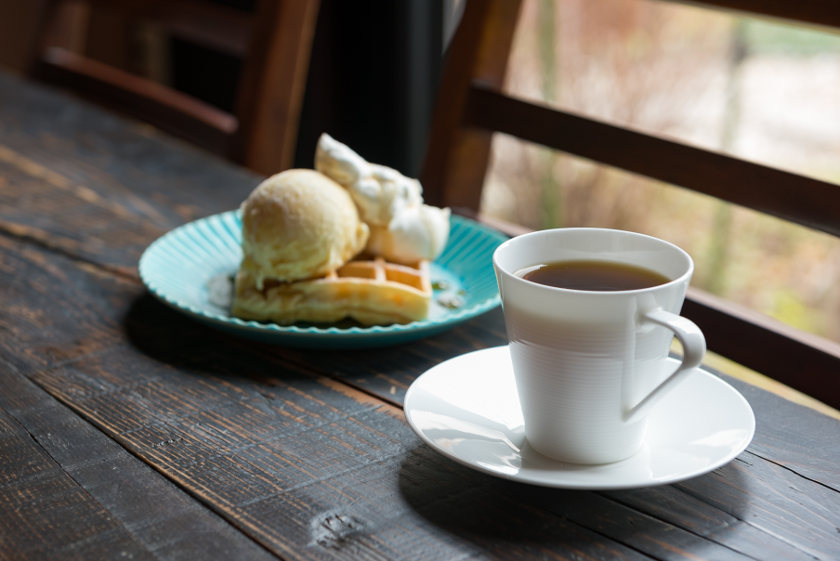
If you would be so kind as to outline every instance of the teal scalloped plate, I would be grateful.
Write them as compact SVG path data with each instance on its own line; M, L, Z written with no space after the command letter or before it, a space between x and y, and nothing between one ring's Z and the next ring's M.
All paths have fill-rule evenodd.
M504 235L467 218L452 215L449 241L442 254L430 267L431 279L435 288L428 319L401 325L364 327L344 324L329 326L297 325L287 326L239 319L229 314L229 292L233 276L241 260L241 221L239 211L230 211L194 221L172 230L155 241L144 251L139 263L139 274L149 291L166 304L208 325L238 336L295 347L317 348L365 348L392 345L436 334L494 308L500 301L492 265L492 254L496 247L506 239ZM455 298L461 302L456 309L442 304Z

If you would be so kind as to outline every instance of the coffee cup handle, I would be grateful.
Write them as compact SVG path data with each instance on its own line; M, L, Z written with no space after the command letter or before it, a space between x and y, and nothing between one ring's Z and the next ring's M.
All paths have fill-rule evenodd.
M675 371L671 374L634 406L626 411L624 417L625 422L631 422L646 414L652 405L677 385L694 368L700 365L706 350L706 344L704 335L697 325L686 318L658 308L641 313L642 321L649 321L667 328L672 331L682 346L683 350L682 361Z

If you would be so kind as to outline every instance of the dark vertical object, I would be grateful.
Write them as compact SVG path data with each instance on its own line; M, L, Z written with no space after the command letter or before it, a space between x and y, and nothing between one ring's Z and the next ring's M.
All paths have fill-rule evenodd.
M173 88L194 96L223 110L232 112L235 108L236 94L236 87L242 68L241 61L231 55L174 38L170 40L169 49L173 70L171 78ZM215 3L246 12L254 12L256 8L256 0L210 0Z
M410 176L419 176L442 58L442 0L361 0L355 1L327 0L322 3L311 60L307 91L301 121L295 166L311 168L318 136L324 131L347 144L368 160L393 167Z
M241 70L241 62L234 56L212 50L174 38L170 42L173 70L171 80L172 86L177 90L196 97L214 106L227 111L234 111L237 86Z

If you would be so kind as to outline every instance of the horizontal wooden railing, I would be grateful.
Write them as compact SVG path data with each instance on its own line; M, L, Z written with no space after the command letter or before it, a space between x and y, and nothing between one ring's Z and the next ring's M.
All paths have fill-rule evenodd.
M679 3L709 8L719 8L778 19L787 22L798 22L833 28L840 28L840 7L835 0L800 0L796 1L786 0L660 0L669 3Z
M231 137L239 125L236 117L209 104L160 84L60 48L50 48L38 64L36 75L45 81L69 87L102 105L119 111L130 106L133 115L140 119L156 123L159 128L193 142L216 154L223 155L230 150Z
M464 125L496 131L671 184L686 188L772 215L804 226L840 236L840 187L833 184L657 137L511 97L476 84L471 88Z

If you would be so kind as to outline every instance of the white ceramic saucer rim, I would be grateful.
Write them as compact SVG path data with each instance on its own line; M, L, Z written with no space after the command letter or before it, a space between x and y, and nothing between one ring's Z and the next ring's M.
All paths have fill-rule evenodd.
M713 399L728 399L727 415L731 422L732 435L718 455L698 465L688 466L660 476L640 475L639 471L651 467L657 460L651 458L649 443L637 455L621 462L592 466L565 464L542 456L525 446L518 453L520 459L535 459L541 469L527 468L511 471L509 466L493 463L491 457L480 463L444 447L427 433L427 428L417 418L422 400L418 396L436 377L445 375L449 381L454 376L465 376L470 363L480 359L502 368L505 372L497 371L494 375L512 377L507 345L475 351L449 359L429 369L414 381L406 393L404 408L408 423L422 441L441 454L465 466L490 475L519 482L548 487L587 490L613 490L646 487L674 483L708 473L728 463L744 450L751 441L755 430L755 418L749 403L736 389L703 367L698 368L690 380L709 390L705 396L702 391L696 396L709 402ZM509 428L504 437L516 438L516 430ZM478 389L492 393L492 384L484 384ZM668 451L667 447L659 446L656 451ZM517 399L514 394L501 399ZM709 437L719 437L722 435L709 433ZM705 404L693 405L702 408Z

